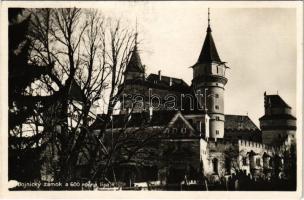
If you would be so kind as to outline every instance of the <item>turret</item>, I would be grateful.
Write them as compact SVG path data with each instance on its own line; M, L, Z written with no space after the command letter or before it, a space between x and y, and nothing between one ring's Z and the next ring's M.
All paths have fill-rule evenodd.
M125 80L129 80L144 79L145 70L143 65L142 65L140 57L138 52L137 43L137 34L136 32L135 40L135 44L129 61L126 67L125 74Z

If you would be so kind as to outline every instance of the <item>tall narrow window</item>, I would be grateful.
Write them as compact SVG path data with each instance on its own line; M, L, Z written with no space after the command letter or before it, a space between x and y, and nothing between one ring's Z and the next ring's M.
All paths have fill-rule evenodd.
M219 107L218 105L217 105L215 105L215 109L217 109L218 111Z
M218 174L218 159L216 158L215 157L212 161L213 168L213 172L214 174Z

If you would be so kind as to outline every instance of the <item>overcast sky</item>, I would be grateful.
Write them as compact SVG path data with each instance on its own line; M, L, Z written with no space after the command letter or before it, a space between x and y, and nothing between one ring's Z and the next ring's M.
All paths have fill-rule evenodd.
M293 109L295 114L296 97L296 8L217 8L211 7L211 24L213 37L221 60L226 62L230 68L228 72L228 82L225 88L225 114L248 114L253 121L258 125L258 118L262 116L264 111L263 102L263 93L274 94L278 93ZM205 37L207 25L207 7L205 2L157 2L106 2L101 6L101 10L106 16L119 17L127 21L133 28L137 17L140 45L140 54L142 61L147 67L147 73L156 73L160 69L163 75L171 76L184 79L190 86L192 78L192 71L189 67L196 63Z

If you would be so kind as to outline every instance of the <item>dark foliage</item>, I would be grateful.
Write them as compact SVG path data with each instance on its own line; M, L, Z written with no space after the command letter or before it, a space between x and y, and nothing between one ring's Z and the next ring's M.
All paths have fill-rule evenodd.
M39 177L39 168L40 160L39 158L42 147L39 141L42 137L42 134L37 135L30 137L24 137L22 134L22 124L26 123L26 121L36 113L41 111L49 105L52 99L57 97L58 93L51 96L33 96L26 90L31 84L33 82L41 77L41 75L47 74L50 69L50 66L38 66L31 64L28 62L30 50L30 45L31 41L27 37L30 20L30 15L26 17L23 14L23 9L19 8L10 8L9 11L9 60L8 66L9 72L9 131L9 179L12 179L22 181L32 180Z

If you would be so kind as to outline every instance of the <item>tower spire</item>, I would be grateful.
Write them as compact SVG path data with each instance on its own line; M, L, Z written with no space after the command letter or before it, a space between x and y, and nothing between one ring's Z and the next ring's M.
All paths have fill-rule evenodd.
M138 40L137 42L138 32L137 26L138 26L137 22L137 18L136 16L136 21L135 34L135 48L137 48Z
M210 8L208 8L208 27L210 27Z
M221 61L216 48L211 32L212 32L210 24L211 19L210 18L210 8L208 8L208 23L207 32L203 46L200 54L197 63L205 63L216 62L221 63Z
M134 37L135 35L134 41L134 45L133 50L132 50L130 59L127 65L126 70L128 72L132 72L143 73L144 71L143 64L142 66L141 60L139 55L137 46L138 44L138 30L137 17L136 20L135 32Z
M210 8L208 8L208 23L207 32L212 32L210 24L211 19L210 21Z

